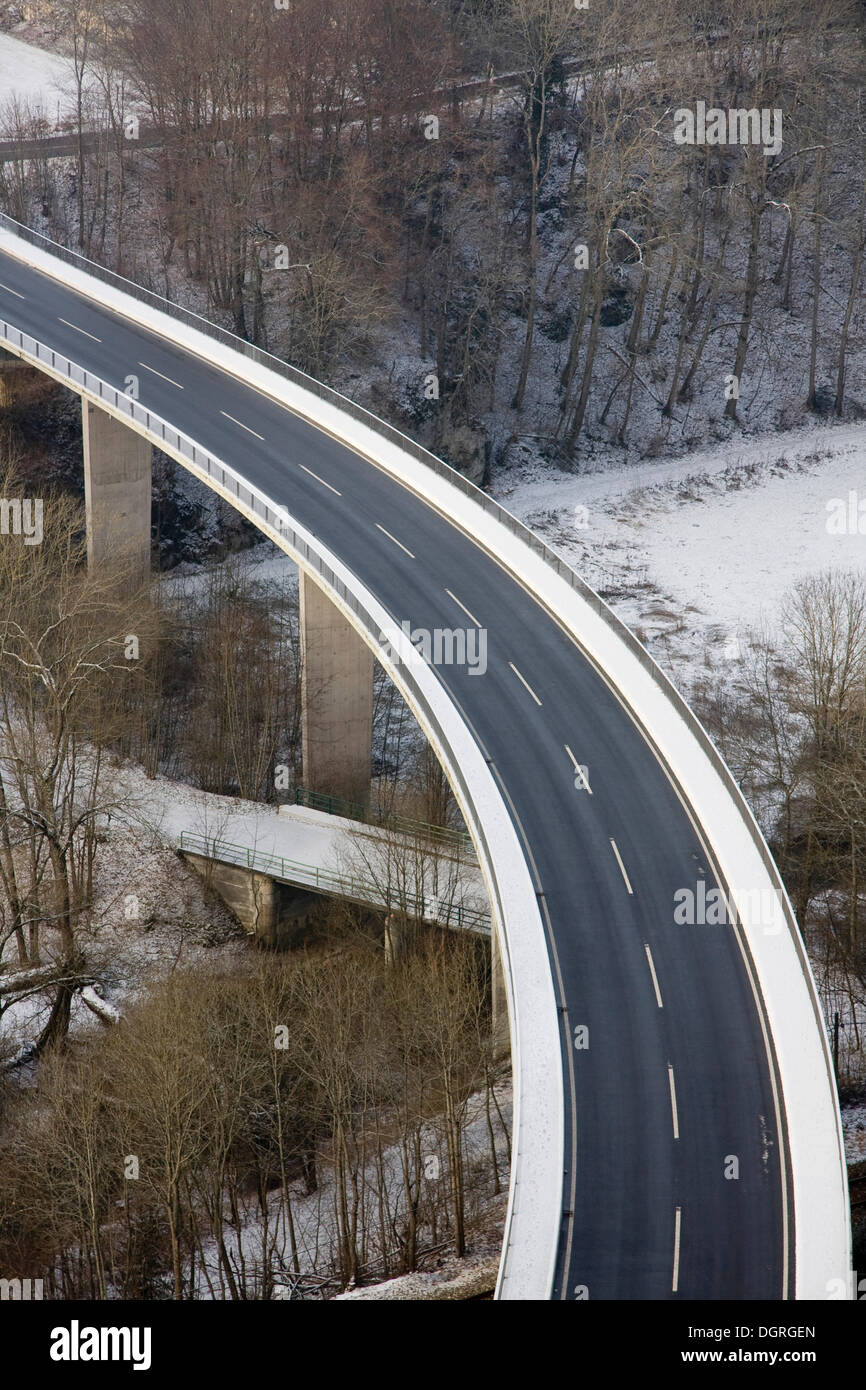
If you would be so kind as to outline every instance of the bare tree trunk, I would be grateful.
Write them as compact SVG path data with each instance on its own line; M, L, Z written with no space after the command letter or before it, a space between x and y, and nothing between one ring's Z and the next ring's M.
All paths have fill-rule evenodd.
M754 201L750 204L751 233L746 274L746 286L738 336L735 360L732 374L739 390L748 350L750 331L753 317L754 305L758 287L758 264L760 241L760 231L763 208L762 204ZM732 393L727 401L724 413L726 417L733 420L737 419L737 397Z
M859 284L866 244L866 179L863 180L855 251L848 299L840 335L836 391L834 407L837 416L842 416L846 381L846 358L850 326L859 291Z
M823 145L818 155L814 211L813 246L812 302L809 367L809 385L807 403L808 409L815 410L817 405L817 385L816 374L821 282L821 260L823 217L822 210L822 201L825 161L825 151Z

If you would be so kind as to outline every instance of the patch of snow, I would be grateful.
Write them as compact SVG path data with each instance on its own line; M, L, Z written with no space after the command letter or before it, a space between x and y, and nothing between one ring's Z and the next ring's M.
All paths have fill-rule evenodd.
M88 985L81 990L81 998L90 1010L102 1021L108 1024L118 1023L122 1017L122 1013L103 997L96 987Z
M421 1271L367 1287L350 1290L338 1296L335 1301L359 1301L416 1300L433 1301L471 1299L492 1292L495 1286L499 1260L479 1257L457 1261L456 1257L442 1262L442 1267L433 1272Z
M853 492L866 502L866 424L797 430L766 439L720 445L674 461L647 461L580 475L534 466L510 470L493 490L496 498L546 539L596 589L686 689L712 655L723 660L749 628L776 625L783 596L801 577L829 567L849 568L866 564L866 534L830 534L828 504Z
M845 1137L846 1158L849 1164L866 1160L866 1102L862 1104L844 1107L842 1111L843 1130Z
M0 106L12 100L32 109L40 108L46 120L54 127L75 114L74 80L72 64L68 60L26 43L7 34L0 33Z

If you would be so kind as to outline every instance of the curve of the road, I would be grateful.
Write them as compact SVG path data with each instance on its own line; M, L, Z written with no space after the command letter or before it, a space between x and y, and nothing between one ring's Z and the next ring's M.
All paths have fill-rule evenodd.
M147 407L232 466L343 564L394 621L429 630L479 625L487 630L487 672L442 665L435 677L494 777L532 883L543 927L558 1028L557 1052L545 1060L560 1089L562 1111L544 1181L556 1183L557 1229L535 1233L550 1245L549 1283L529 1295L554 1298L768 1300L805 1295L804 1271L797 1267L795 1211L786 1118L797 1097L784 1091L758 974L742 934L729 926L676 926L674 894L688 886L725 887L715 855L671 771L621 695L547 607L464 529L382 468L246 381L100 302L67 286L62 263L53 277L38 270L5 237L0 247L0 318L121 390L135 372ZM840 1220L826 1238L834 1248L830 1263L847 1276L847 1237ZM524 1171L512 1175L511 1208L539 1175ZM588 766L590 791L576 774L574 763ZM505 1258L500 1293L508 1294Z

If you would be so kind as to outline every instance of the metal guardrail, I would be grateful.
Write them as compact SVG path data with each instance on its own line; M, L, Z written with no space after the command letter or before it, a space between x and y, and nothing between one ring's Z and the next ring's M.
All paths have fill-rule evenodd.
M280 880L309 886L321 891L393 911L402 911L419 919L490 935L491 926L489 914L483 910L470 908L459 903L443 902L433 894L416 894L399 891L391 894L390 887L365 876L345 875L307 863L262 853L244 846L192 832L183 831L180 838L180 850L220 862L236 865Z
M475 852L471 837L466 831L430 824L389 811L377 804L369 807L335 796L315 792L300 786L295 787L295 804L351 820L391 830L429 843L437 848L448 847L459 850L474 861Z

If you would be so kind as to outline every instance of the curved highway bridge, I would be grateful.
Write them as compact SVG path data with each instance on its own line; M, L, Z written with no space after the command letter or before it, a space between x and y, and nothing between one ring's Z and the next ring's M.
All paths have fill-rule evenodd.
M305 566L382 659L377 630L483 628L488 640L485 677L455 664L408 673L405 664L384 662L412 704L452 779L484 869L505 963L517 1092L515 1155L499 1297L535 1298L761 1300L827 1296L828 1280L848 1277L850 1255L844 1158L830 1062L812 980L776 870L732 782L687 709L605 606L464 481L427 468L418 449L322 389L211 333L205 325L8 223L0 233L0 342L167 449L236 505ZM730 909L725 922L681 923L674 914L687 889L699 907L719 887ZM770 910L748 919L737 874ZM122 394L130 371L142 377L139 403Z

